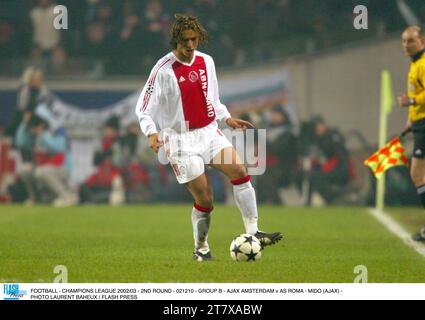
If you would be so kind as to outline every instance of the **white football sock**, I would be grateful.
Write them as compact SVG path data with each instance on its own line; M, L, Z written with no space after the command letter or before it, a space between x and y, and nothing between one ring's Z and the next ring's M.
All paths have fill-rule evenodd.
M211 218L211 212L213 208L203 208L196 204L195 204L192 210L192 223L194 236L195 246L195 250L197 250L204 254L208 252L210 249L207 241Z
M241 179L232 180L235 203L241 212L245 228L247 233L253 235L258 231L258 215L256 199L255 191L250 181L249 176Z

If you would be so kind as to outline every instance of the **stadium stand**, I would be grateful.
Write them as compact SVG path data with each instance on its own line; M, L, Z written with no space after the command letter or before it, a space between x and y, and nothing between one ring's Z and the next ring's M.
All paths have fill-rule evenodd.
M172 13L182 11L192 13L200 17L210 32L211 44L206 50L212 53L220 66L244 65L265 62L296 54L312 53L362 39L383 37L387 34L401 30L404 25L396 1L378 0L363 1L371 13L368 30L356 33L352 25L353 7L358 4L355 0L342 1L333 0L323 1L308 0L301 2L293 0L239 0L229 1L219 0L165 1L161 0L123 1L93 0L64 0L60 2L68 8L68 29L58 31L49 26L46 19L39 19L43 15L51 20L54 1L50 0L25 1L3 1L0 16L0 76L17 76L28 63L41 65L50 75L90 75L95 77L111 75L137 75L148 71L154 59L168 51L168 30ZM421 20L425 15L425 5L415 1L406 2Z
M336 0L319 1L271 0L258 1L252 0L193 0L189 1L141 0L112 1L108 0L64 0L60 2L68 8L69 30L55 30L39 16L52 17L53 6L57 3L51 0L36 0L27 2L3 1L0 16L0 79L18 79L27 66L36 66L45 73L47 80L100 80L145 79L156 58L169 51L168 32L172 15L176 12L188 12L200 17L210 34L210 45L202 49L215 57L218 68L235 67L240 70L265 65L269 62L281 61L290 56L312 56L317 53L328 52L362 40L371 41L380 40L403 29L409 16L400 12L399 2L407 3L420 21L425 19L425 4L415 1L366 0L362 2L370 11L368 31L356 32L353 27L353 7L359 3L353 0L342 1ZM126 86L123 91L106 89L86 90L68 88L52 90L57 97L68 103L66 117L71 118L79 112L71 113L73 105L85 109L84 117L87 123L67 127L73 141L73 148L88 151L75 154L72 185L76 189L80 187L80 198L85 202L111 202L114 178L119 177L118 192L124 186L129 193L117 197L116 203L162 200L165 193L168 201L182 201L184 197L174 183L174 178L167 168L153 164L152 158L147 159L146 145L136 146L130 133L118 130L115 143L111 143L109 153L100 158L93 152L93 140L100 140L100 129L89 122L98 117L96 111L122 100L135 92ZM290 129L285 128L284 123L273 123L270 111L289 107L286 100L282 105L252 107L250 116L257 118L260 127L276 131L276 136L269 141L268 172L257 184L270 185L270 178L282 177L273 182L275 194L259 193L259 201L277 203L285 202L280 193L296 185L296 192L303 190L298 177L303 170L300 163L302 156L296 149L288 155L288 148L282 151L282 141L287 141L287 146L297 146L302 136L296 123L289 121ZM18 190L19 180L15 173L17 164L23 160L9 152L13 146L10 140L3 139L0 146L0 201L10 201L10 194L15 195L12 200L20 201L25 199ZM370 176L356 166L348 187L335 198L335 202L361 191L360 199L348 200L356 204L364 204L371 195ZM9 129L15 112L24 111L15 97L25 94L25 82L20 82L17 94L9 89L1 92L2 101L0 123L4 129ZM222 179L214 176L216 194L223 201L228 201ZM357 166L370 150L362 148L349 156ZM237 111L238 104L233 105L233 92L224 96L230 99L224 102ZM117 161L115 150L126 150L128 157ZM94 197L96 185L106 189L106 194ZM262 97L272 92L256 92ZM134 106L130 105L128 111L121 113L132 113ZM108 183L101 183L106 175ZM41 99L34 97L28 103ZM268 89L276 90L271 83ZM131 122L126 122L124 126L131 126ZM29 90L33 95L39 92ZM289 166L279 165L290 162ZM125 171L131 167L131 173Z

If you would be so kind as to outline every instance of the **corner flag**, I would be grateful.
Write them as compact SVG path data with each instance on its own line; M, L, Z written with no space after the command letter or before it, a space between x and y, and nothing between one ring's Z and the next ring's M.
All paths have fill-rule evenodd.
M391 81L391 77L389 71L387 70L383 70L381 76L381 113L383 113L383 115L387 116L391 113L393 105L394 105L394 98Z
M387 139L387 118L391 111L394 103L394 97L392 88L391 77L389 70L383 70L381 74L380 107L379 139L379 147L385 148L385 143ZM385 190L385 175L383 175L384 169L380 173L381 168L379 168L379 172L375 173L374 171L375 176L380 178L376 186L376 208L382 210L384 206Z
M408 159L406 155L404 147L401 144L398 138L395 138L385 145L366 160L365 159L364 164L370 167L373 173L377 179L380 179L385 171L395 166L406 165L408 164Z

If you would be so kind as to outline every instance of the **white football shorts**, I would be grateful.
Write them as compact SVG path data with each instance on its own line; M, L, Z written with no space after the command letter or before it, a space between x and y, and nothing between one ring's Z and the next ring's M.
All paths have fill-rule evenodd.
M223 149L228 147L232 147L232 145L219 128L217 122L214 121L206 127L180 133L173 131L165 131L163 137L165 151L176 176L178 183L183 184L192 181L204 173L205 169L205 165L210 163L214 157Z

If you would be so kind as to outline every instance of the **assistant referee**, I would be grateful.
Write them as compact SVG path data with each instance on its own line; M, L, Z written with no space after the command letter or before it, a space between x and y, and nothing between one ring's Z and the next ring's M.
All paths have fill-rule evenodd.
M411 63L408 78L408 93L399 95L397 98L400 107L407 107L409 111L406 126L411 128L414 135L414 146L410 173L422 205L425 210L425 53L425 36L422 28L418 26L409 26L402 34L402 43L405 55L410 57ZM411 236L414 241L425 241L425 226L417 233Z

